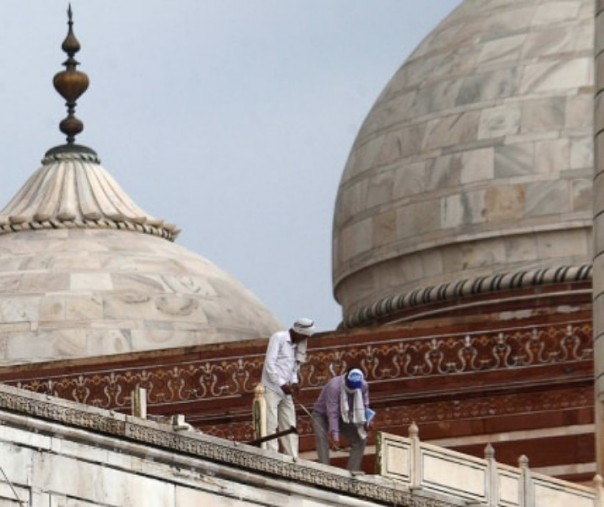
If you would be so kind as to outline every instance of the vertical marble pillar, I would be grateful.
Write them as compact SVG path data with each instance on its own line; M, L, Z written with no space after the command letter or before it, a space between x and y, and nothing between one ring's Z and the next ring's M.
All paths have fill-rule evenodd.
M132 410L131 411L133 416L145 419L147 418L147 406L146 389L138 386L131 392L131 406Z
M599 474L604 474L604 0L596 0L595 61L595 95L594 140L595 157L593 194L594 198L594 220L593 227L594 249L593 274L593 312L595 372L595 413L597 469Z
M267 436L266 419L266 399L264 395L266 389L260 383L255 388L255 393L252 410L255 439L259 439L263 437ZM261 448L268 449L267 442L261 443Z

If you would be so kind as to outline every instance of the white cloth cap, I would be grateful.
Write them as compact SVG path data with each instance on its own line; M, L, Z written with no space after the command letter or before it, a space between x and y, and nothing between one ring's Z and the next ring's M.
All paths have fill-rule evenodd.
M306 318L299 318L293 323L292 329L297 333L309 337L313 335L315 331L314 321L310 319Z

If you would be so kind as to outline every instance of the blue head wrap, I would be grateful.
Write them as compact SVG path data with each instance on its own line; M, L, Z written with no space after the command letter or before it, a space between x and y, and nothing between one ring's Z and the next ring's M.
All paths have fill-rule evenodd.
M359 369L353 368L355 369L350 370L345 379L346 385L349 389L360 389L362 386L364 378L363 372Z

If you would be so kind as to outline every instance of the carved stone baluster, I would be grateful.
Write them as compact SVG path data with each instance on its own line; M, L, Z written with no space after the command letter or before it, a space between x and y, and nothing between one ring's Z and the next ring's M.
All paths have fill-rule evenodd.
M519 467L521 470L522 477L521 481L520 498L520 507L533 507L534 503L531 472L528 465L529 461L528 457L526 455L522 455L519 459Z
M258 384L255 389L255 395L253 401L252 414L255 439L259 439L267 435L266 420L266 400L264 395L265 389L261 384ZM259 445L266 450L267 447L267 443L264 442Z
M422 477L423 473L421 455L421 443L419 437L419 430L414 421L409 427L409 437L411 441L411 453L410 457L411 461L410 474L410 490L421 489Z
M147 398L146 389L138 386L131 392L131 401L132 403L131 412L133 416L145 419L147 418Z
M487 505L489 507L497 507L499 494L498 487L498 479L497 464L495 458L495 450L489 442L484 450L485 459L487 463L486 499Z

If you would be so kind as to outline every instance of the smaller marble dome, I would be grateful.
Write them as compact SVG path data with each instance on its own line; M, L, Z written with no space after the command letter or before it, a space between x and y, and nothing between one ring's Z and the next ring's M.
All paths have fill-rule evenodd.
M170 241L178 231L172 226L150 216L133 203L90 151L76 146L67 151L51 154L0 214L0 364L19 363L140 351L265 337L281 327L271 312L243 285L209 261Z
M281 327L272 313L243 285L209 261L173 243L178 231L175 226L153 217L136 205L102 166L95 152L74 142L75 136L83 130L83 124L75 115L76 100L88 88L88 76L79 70L74 55L81 49L72 29L72 13L69 7L68 34L62 46L69 58L63 63L66 69L54 75L54 86L66 101L68 115L60 123L60 129L67 137L67 143L49 150L38 169L0 213L0 364L14 364L152 350L266 337Z
M591 205L593 160L594 0L465 0L429 34L394 75L366 117L354 143L339 185L333 225L333 291L343 310L345 327L383 322L409 304L462 295L454 286L499 288L500 283L481 283L487 277L510 277L528 271L584 266L591 262Z

